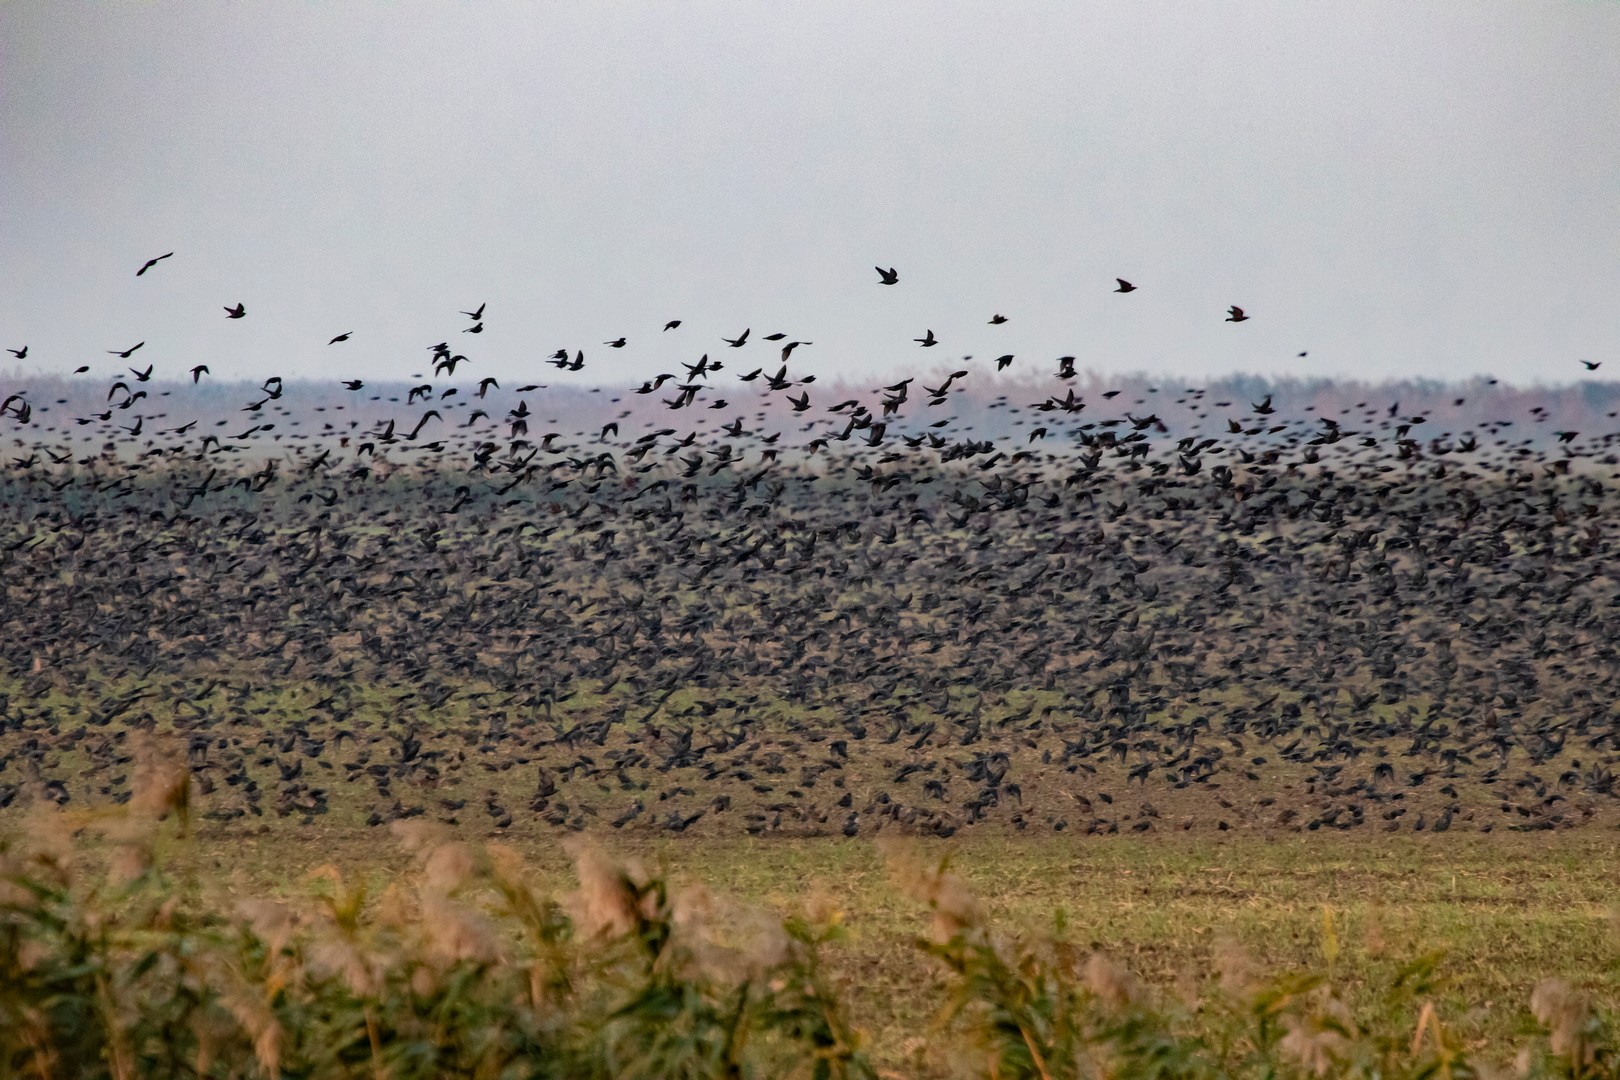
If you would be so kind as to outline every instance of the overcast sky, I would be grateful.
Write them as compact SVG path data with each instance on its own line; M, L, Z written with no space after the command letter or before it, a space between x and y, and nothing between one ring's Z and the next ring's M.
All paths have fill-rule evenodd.
M404 376L429 370L427 346L445 339L472 359L464 373L629 385L706 352L744 370L771 362L770 332L815 342L794 354L795 371L852 377L1009 353L1036 371L1071 353L1082 368L1186 377L1231 372L1568 380L1585 377L1579 359L1620 362L1620 3L1462 0L1355 2L768 3L85 3L8 0L0 15L0 346L30 349L25 367L121 369L107 350L148 342L140 358L175 376L205 361L217 376ZM586 371L566 377L541 362L556 348L584 349ZM460 333L478 304L488 303L483 335ZM898 268L899 285L880 287L873 264ZM720 342L748 327L754 338L735 352ZM143 261L172 250L177 254L137 280ZM1225 323L1227 305L1243 305L1251 320ZM940 346L914 345L931 328Z

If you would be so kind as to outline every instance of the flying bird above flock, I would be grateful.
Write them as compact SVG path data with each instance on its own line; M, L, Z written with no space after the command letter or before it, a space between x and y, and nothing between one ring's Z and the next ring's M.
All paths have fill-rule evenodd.
M156 266L159 262L173 257L174 253L172 251L163 255L148 259L136 272L137 277L142 276L149 270Z

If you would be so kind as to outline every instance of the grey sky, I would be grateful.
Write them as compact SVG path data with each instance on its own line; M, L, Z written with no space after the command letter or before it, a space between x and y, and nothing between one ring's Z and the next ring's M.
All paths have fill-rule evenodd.
M816 342L795 354L795 370L850 377L1010 352L1035 369L1069 353L1085 368L1185 376L1231 371L1566 380L1582 377L1578 359L1620 361L1620 3L1589 2L957 3L87 4L13 1L0 6L0 346L30 345L28 366L51 371L122 366L104 351L148 341L140 356L174 377L203 361L219 376L402 376L427 370L428 346L445 338L472 358L471 376L570 378L540 363L555 348L585 349L584 381L626 386L706 351L747 370L775 356L757 343L733 352L719 341L748 327ZM489 303L484 335L462 335L462 310ZM879 287L873 264L898 267L900 285ZM177 256L137 280L142 261L173 249ZM1241 326L1222 322L1234 302L1253 317ZM943 344L925 352L911 342L929 328ZM221 308L242 301L248 318L228 322ZM1132 295L1113 294L1115 275L1140 286Z

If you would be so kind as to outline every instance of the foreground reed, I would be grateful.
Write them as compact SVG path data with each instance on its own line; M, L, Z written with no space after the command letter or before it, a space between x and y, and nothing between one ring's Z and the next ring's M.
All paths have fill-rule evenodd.
M1416 958L1386 986L1374 1020L1356 1015L1334 978L1337 941L1331 915L1324 916L1321 970L1267 974L1233 946L1217 950L1215 969L1177 994L1153 993L1107 956L1072 943L1060 925L1046 935L999 935L949 867L899 847L888 852L892 877L932 918L916 944L939 961L941 994L936 1020L899 1045L872 1045L822 961L828 945L843 936L842 913L817 903L784 920L580 844L572 849L579 887L561 898L537 890L518 852L501 844L471 845L421 821L397 824L394 838L413 856L413 873L373 896L334 866L319 870L300 900L223 900L166 873L157 850L186 831L189 788L185 766L147 748L127 806L73 816L41 808L26 831L0 845L0 1077L555 1077L808 1077L817 1080L924 1075L1059 1077L1468 1077L1493 1074L1590 1078L1620 1076L1607 1025L1584 995L1558 979L1541 983L1528 1003L1539 1029L1481 1062L1456 1041L1434 1002L1439 955Z

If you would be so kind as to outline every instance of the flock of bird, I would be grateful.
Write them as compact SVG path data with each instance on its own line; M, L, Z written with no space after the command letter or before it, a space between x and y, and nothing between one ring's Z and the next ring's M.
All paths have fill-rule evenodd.
M501 831L583 830L862 836L889 829L946 837L971 826L1021 831L1549 829L1620 823L1620 593L1615 576L1616 436L1560 431L1514 440L1510 419L1426 437L1427 415L1392 402L1283 415L1272 394L1238 401L1195 387L1159 407L1152 393L1086 390L1075 357L1062 357L1027 404L1000 397L981 408L988 436L932 417L972 400L975 366L813 403L802 340L744 329L723 346L774 353L723 389L727 363L707 356L607 398L502 386L447 340L429 347L434 376L397 391L352 378L328 389L267 378L198 427L239 386L157 378L155 362L48 404L18 390L0 408L18 451L1 471L0 815L35 798L85 803L126 798L137 732L165 731L186 745L204 819L224 833L273 823L374 825L417 815ZM616 411L587 431L541 418L560 402ZM460 334L484 332L483 304L464 311ZM578 372L584 350L571 346L549 362Z

